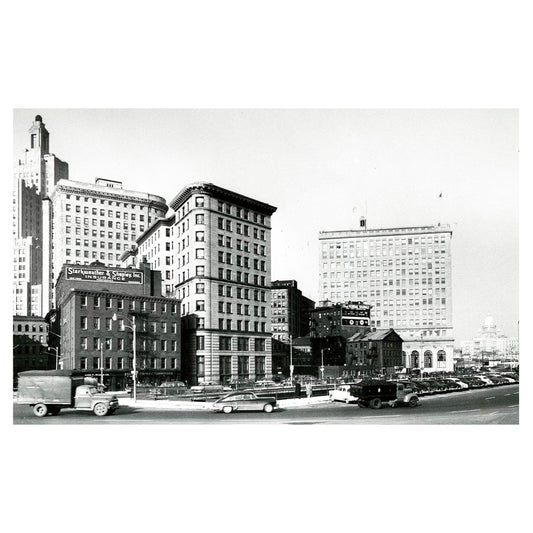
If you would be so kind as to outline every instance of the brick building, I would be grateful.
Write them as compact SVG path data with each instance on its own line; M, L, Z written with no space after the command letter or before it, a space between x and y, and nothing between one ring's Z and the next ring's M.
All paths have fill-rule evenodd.
M157 385L162 381L181 380L181 333L179 300L161 297L161 273L150 269L147 263L143 262L138 269L109 268L97 263L87 266L66 264L59 275L56 288L57 312L55 323L60 322L61 354L61 368L81 370L92 376L100 376L103 368L104 384L113 389L124 389L130 382L133 365L133 321L135 317L138 382Z

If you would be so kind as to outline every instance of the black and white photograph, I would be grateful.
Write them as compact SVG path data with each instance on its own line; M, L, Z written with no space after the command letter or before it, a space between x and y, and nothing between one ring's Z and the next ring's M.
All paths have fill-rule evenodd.
M4 528L45 533L143 532L173 529L243 533L283 530L328 533L349 529L375 532L528 531L531 465L531 366L527 343L531 321L529 271L532 124L529 11L524 1L472 2L275 0L265 3L236 0L71 3L28 1L4 6L0 36L5 62L1 112L4 175L2 232L5 249L2 322L7 355L2 390Z
M14 424L222 424L247 423L382 424L519 424L518 263L518 112L514 110L119 110L15 110L13 138L21 140L14 167L13 372Z

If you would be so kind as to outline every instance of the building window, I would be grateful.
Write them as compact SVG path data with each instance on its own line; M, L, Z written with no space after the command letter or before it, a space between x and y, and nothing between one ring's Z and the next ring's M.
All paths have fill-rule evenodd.
M204 378L205 376L205 363L204 356L197 356L196 361L196 369L197 377L200 378Z
M87 350L87 337L81 337L80 340L80 348L84 350Z
M266 358L263 356L256 356L255 359L255 374L256 380L263 379L265 378L266 374L266 363L265 365Z
M196 294L204 294L205 292L205 284L203 283L196 283Z
M246 337L238 337L237 340L237 347L238 351L248 351L249 347L249 339Z
M83 370L87 369L87 358L85 357L81 357L80 360L80 368Z
M198 207L203 207L204 205L205 200L203 196L197 196L195 199L195 206Z
M265 339L260 338L256 338L255 341L255 351L265 351Z
M248 379L249 377L249 357L247 356L238 356L238 378L241 379Z
M106 357L105 360L105 368L107 369L111 369L112 367L112 358L110 357Z
M225 351L230 351L231 349L231 337L221 336L219 338L219 349Z
M228 384L231 379L231 356L220 356L220 380L222 384Z
M196 336L196 350L204 350L205 348L205 337L203 336Z
M196 310L199 311L204 311L205 309L205 301L203 300L197 300L196 303Z
M85 316L81 316L80 319L80 327L82 330L86 330L87 328L87 317Z

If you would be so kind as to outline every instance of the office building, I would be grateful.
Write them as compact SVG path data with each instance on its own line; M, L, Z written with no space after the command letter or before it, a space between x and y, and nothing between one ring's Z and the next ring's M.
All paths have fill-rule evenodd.
M296 339L308 335L310 327L310 315L314 307L314 302L303 295L297 284L297 280L277 280L271 282L271 322L273 373L279 375L290 375L290 352L292 343L293 357L295 354L294 343Z
M181 313L184 317L183 369L190 383L228 383L235 380L270 378L272 374L270 293L271 270L270 249L271 215L277 210L273 206L206 182L198 182L184 187L169 204L175 214L169 233L172 240L170 247L173 257L173 280L176 296L181 302ZM148 239L164 228L162 224L143 237ZM164 238L168 239L165 226Z
M159 219L137 239L136 245L123 253L122 260L124 265L130 264L135 266L143 258L146 260L152 269L161 271L162 277L162 294L171 297L174 293L174 233L175 215L172 215L165 219Z
M121 257L124 251L134 246L138 237L156 220L164 217L168 208L163 197L124 189L120 181L96 178L94 184L69 180L59 180L44 207L44 235L51 235L50 249L51 253L45 256L43 262L43 277L44 291L48 291L52 308L54 303L54 284L64 264L88 265L96 260L110 267L117 267L122 265Z
M319 235L319 299L340 303L356 299L364 302L372 307L371 327L379 329L392 328L404 339L402 365L409 369L425 372L453 370L453 340L451 264L451 229L445 225L395 228L367 229L363 219L360 230L334 231L322 231Z
M49 135L41 116L37 115L29 130L28 146L14 164L13 201L13 245L14 249L13 278L13 314L24 316L31 315L42 316L47 305L43 300L43 289L42 264L45 241L50 241L43 233L43 203L60 179L68 179L68 165L49 152Z
M56 287L57 308L54 322L60 324L61 349L60 356L61 368L81 370L90 376L103 377L104 384L114 390L123 390L131 381L131 374L134 367L133 330L135 326L135 347L137 378L139 383L157 385L165 381L181 380L181 330L179 302L174 299L161 297L161 272L151 270L147 263L141 263L140 268L111 268L97 262L87 266L68 263L62 267Z

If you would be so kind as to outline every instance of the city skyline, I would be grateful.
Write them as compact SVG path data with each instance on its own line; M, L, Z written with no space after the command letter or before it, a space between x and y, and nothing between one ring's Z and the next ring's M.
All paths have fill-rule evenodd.
M27 132L36 114L41 114L50 134L50 152L70 165L70 179L91 182L96 177L122 180L126 189L161 195L169 203L181 187L195 181L207 181L279 207L272 221L272 279L295 279L306 296L318 302L318 231L357 229L360 216L366 216L368 229L447 223L451 225L454 304L453 317L456 345L472 337L487 314L492 314L506 336L517 335L518 313L518 165L517 111L510 110L416 110L68 110L26 109L14 111L14 159L27 147Z

